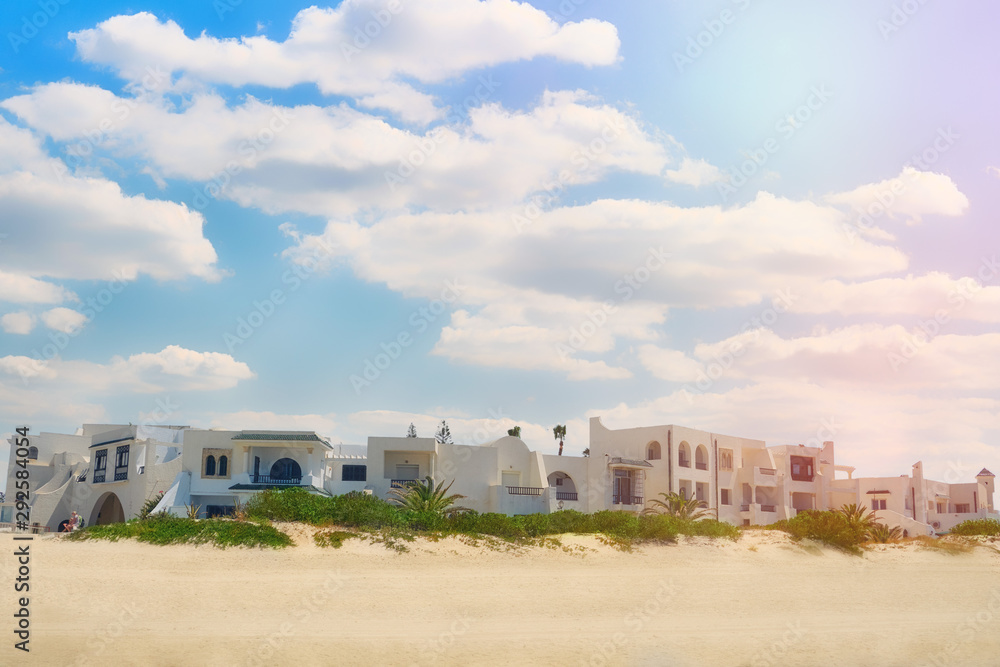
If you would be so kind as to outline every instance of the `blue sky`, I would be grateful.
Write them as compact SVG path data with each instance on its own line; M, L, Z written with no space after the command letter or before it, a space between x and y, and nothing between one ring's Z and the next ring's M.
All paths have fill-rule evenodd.
M1000 9L986 2L934 3L649 2L368 1L316 7L261 2L95 3L11 2L0 23L0 358L0 432L28 423L35 430L71 432L83 422L158 421L208 427L314 429L338 442L363 443L368 435L402 435L411 421L426 436L445 418L459 441L484 442L517 423L530 446L553 452L552 425L567 423L569 452L587 447L587 417L601 414L611 427L672 423L781 443L808 441L831 422L840 459L867 475L900 475L921 458L931 476L966 482L983 466L999 468L997 209L997 48L992 37Z

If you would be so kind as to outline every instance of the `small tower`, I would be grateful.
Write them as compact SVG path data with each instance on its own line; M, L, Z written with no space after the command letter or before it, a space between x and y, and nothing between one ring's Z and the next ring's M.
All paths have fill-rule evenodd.
M986 488L987 494L987 506L989 511L994 511L994 500L993 502L995 487L995 475L985 468L981 472L977 474L976 478L978 482L983 484Z

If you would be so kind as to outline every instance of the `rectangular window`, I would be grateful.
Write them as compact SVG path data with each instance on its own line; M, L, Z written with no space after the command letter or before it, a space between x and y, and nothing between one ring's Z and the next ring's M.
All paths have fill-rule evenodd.
M955 513L970 513L970 504L956 504L955 509Z
M342 481L366 481L366 475L367 465L344 465L342 468Z
M733 451L728 449L719 449L719 462L720 470L725 471L733 471Z
M117 447L116 451L114 477L114 481L123 481L128 479L128 466L130 445L123 445Z
M796 481L813 481L814 473L813 469L814 461L813 457L791 456L790 459L792 479Z
M207 505L205 513L207 518L232 516L236 507L227 505Z
M872 509L877 511L878 510L886 510L886 499L872 499Z
M414 464L397 464L395 468L396 470L396 475L395 479L400 480L411 481L418 480L419 476L419 466Z
M124 468L128 466L130 445L118 446L116 451L115 468Z
M728 489L721 489L721 505L731 505L731 491Z

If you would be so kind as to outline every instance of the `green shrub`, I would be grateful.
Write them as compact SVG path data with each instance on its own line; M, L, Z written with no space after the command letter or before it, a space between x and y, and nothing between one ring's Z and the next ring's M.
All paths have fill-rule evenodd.
M138 520L145 520L163 497L163 493L162 491L145 501L138 514Z
M714 520L716 519L704 519L693 521L682 521L679 525L679 532L684 535L695 536L703 536L715 538L724 538L734 540L738 540L741 533L740 528L730 523Z
M967 520L957 525L950 530L950 534L966 536L973 536L977 535L990 536L1000 536L1000 520L994 519L975 519L971 520Z
M359 534L343 531L330 530L328 531L317 531L313 537L316 544L321 547L342 548L344 540L359 537Z
M850 521L843 513L834 511L822 511L809 510L801 511L794 517L788 520L779 521L774 527L789 533L796 539L806 538L816 540L852 553L860 553L860 545L867 540L867 527Z
M279 490L269 489L254 495L246 504L245 510L248 517L282 521L296 521L318 526L336 524L377 529L384 527L403 526L407 521L400 510L387 502L371 495L355 492L333 497L322 496L300 488L291 488Z
M292 544L291 537L269 525L247 522L238 522L222 519L196 520L158 513L142 521L134 520L124 523L93 525L67 535L65 539L76 540L101 539L113 541L132 538L138 541L161 545L190 543L195 544L209 543L222 548L233 546L282 548Z

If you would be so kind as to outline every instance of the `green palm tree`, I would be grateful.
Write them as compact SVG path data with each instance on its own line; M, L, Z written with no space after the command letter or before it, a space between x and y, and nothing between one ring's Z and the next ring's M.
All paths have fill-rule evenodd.
M561 456L563 449L564 440L566 435L566 425L557 425L553 428L554 438L559 441L559 455Z
M664 514L684 520L696 520L707 518L711 513L707 508L706 503L695 498L687 498L681 494L671 492L669 493L659 493L665 500L655 499L649 500L650 506L643 510L643 515L658 514Z
M837 511L844 516L851 527L865 530L866 531L878 523L876 517L863 505L853 503L842 507Z
M407 484L401 488L392 488L389 492L389 502L408 510L416 512L428 512L443 516L451 516L471 511L469 508L454 505L455 501L466 497L460 494L447 494L454 480L445 487L443 481L435 487L432 477L426 476L425 482L415 481Z
M900 527L896 526L890 527L885 524L877 523L868 530L868 536L871 541L881 543L893 542L902 538L902 531Z

